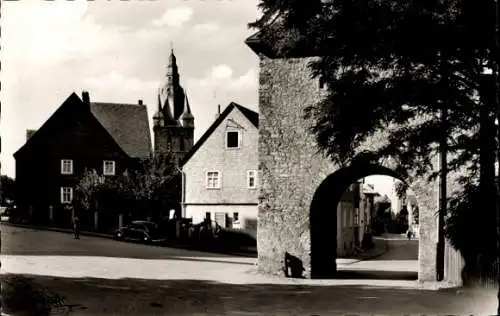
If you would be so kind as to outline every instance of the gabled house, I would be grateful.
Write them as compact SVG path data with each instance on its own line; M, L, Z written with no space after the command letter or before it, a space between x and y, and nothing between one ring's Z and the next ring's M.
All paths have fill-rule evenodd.
M258 178L258 113L232 102L217 117L215 121L187 154L181 162L182 170L184 174L184 190L183 215L188 218L192 218L194 224L201 222L206 218L214 220L223 227L228 228L241 229L255 236L257 230Z
M135 167L138 161L152 157L151 139L146 106L139 99L138 104L122 104L90 102L89 92L82 92L82 100L73 92L37 131L28 130L26 143L13 155L16 161L16 175L18 207L28 219L38 222L51 222L62 225L70 225L72 216L71 208L66 207L72 203L76 184L85 169L92 170L105 177L123 173L126 169Z

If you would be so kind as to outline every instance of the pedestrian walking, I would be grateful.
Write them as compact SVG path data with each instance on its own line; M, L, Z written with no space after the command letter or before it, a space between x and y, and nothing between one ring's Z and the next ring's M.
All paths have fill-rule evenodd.
M75 215L73 219L73 225L74 235L74 239L80 239L79 235L80 233L80 221L78 217L78 216Z

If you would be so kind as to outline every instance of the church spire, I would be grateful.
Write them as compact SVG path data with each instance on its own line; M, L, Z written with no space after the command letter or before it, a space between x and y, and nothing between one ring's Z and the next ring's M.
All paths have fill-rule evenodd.
M191 112L188 99L187 96L187 94L185 94L184 107L183 112L180 118L182 122L182 126L185 127L189 127L194 128L194 117Z
M169 57L169 61L167 69L167 75L168 79L173 79L173 80L177 79L176 81L178 84L178 76L179 78L178 68L177 66L176 59L173 48L173 44L171 44L171 48ZM173 83L175 82L174 80Z
M155 127L160 127L164 126L164 118L162 108L160 91L158 91L158 107L157 111L154 115L153 118L153 123Z

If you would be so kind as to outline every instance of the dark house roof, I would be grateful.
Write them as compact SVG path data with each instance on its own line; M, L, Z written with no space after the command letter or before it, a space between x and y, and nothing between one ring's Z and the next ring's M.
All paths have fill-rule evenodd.
M184 157L180 163L181 168L194 154L204 143L225 119L235 108L241 111L244 116L258 129L259 123L259 114L253 111L234 102L231 102L226 108L218 117L215 121L207 130L196 143L191 149Z
M128 104L102 103L93 102L90 105L91 112L103 126L117 143L130 157L137 158L149 158L152 152L151 139L146 105Z
M145 105L131 104L124 104L102 103L90 103L90 112L95 118L104 128L123 151L132 158L148 158L152 156L151 138L149 128L149 123L147 113L147 109ZM14 155L14 157L30 143L37 140L47 130L54 120L62 119L63 108L70 106L80 106L85 104L80 97L73 92L54 113L26 142Z

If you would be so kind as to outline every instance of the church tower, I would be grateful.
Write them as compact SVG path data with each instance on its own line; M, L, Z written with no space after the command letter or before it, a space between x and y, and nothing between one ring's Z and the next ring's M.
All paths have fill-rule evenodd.
M178 67L176 61L173 49L171 49L165 80L158 89L157 96L157 110L153 117L154 147L155 155L165 154L169 152L173 154L174 160L177 164L192 147L194 140L194 118L191 111L187 95L180 84Z

